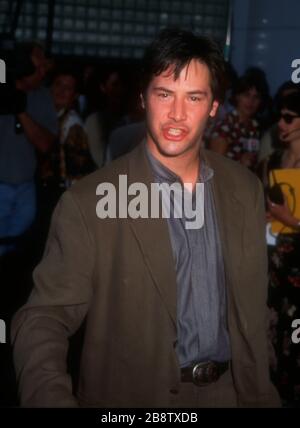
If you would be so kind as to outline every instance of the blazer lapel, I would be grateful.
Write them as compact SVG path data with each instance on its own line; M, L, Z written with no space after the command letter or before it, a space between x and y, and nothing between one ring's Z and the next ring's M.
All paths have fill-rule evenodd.
M206 151L204 156L209 165L213 168L214 172L213 183L213 188L216 210L224 261L226 277L230 286L236 283L232 280L239 275L238 273L241 268L242 256L242 251L244 247L243 237L244 221L244 208L238 198L237 198L234 185L228 176L221 163L216 164L211 156ZM232 290L236 293L239 290Z
M138 242L153 281L164 303L176 328L177 320L177 298L176 275L168 227L166 219L160 218L155 219L149 218L144 219L140 218L136 219L129 218L130 224ZM128 158L129 162L128 171L128 185L135 182L141 182L146 184L150 196L150 184L154 181L148 161L144 149L142 142L132 153Z

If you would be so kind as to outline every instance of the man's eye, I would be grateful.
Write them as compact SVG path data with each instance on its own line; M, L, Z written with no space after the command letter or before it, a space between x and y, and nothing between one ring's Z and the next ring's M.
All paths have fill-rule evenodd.
M157 95L161 98L165 99L169 97L169 94L167 93L160 93Z
M193 102L197 102L200 101L200 97L194 96L190 96L190 100Z

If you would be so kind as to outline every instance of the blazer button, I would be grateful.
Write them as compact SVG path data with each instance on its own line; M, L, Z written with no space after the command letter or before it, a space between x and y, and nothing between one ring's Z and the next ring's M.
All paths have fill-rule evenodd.
M179 393L180 392L176 389L174 388L170 390L170 393L175 395Z

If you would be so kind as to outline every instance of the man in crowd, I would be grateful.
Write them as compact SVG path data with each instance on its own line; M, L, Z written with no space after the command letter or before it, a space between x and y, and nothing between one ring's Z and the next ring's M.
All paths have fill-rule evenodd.
M261 187L258 180L246 168L202 148L202 137L208 118L214 116L223 95L224 64L222 56L213 42L184 31L164 30L147 49L144 60L142 102L146 112L147 132L145 140L130 153L77 183L63 195L54 214L44 258L34 272L35 286L28 302L15 316L12 331L15 364L22 406L167 407L250 407L277 406L279 402L276 392L269 379L266 330L267 259L264 238L264 207ZM129 215L133 186L126 196L119 182L125 177L136 188L152 189L152 184L177 185L193 196L190 200L198 206L198 184L205 188L199 205L204 212L204 221L196 228L187 228L187 215L147 216L141 206L141 215ZM85 322L78 388L74 388L67 367L68 338ZM111 209L106 212L97 199L103 185L115 189L118 199L106 198ZM170 206L176 202L176 196L169 199ZM141 205L148 203L147 198L139 200ZM162 193L163 203L167 202L166 194Z
M34 178L36 167L36 152L46 153L54 143L58 129L56 115L53 103L47 89L41 86L47 70L47 60L41 47L34 43L24 43L17 46L15 53L16 80L6 94L6 99L1 97L1 104L0 127L1 131L0 150L0 256L6 253L15 247L16 239L26 231L34 220L36 205Z

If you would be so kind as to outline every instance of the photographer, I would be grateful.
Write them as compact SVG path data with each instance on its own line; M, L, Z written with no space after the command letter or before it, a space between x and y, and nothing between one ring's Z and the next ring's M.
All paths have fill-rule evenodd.
M15 248L16 239L26 231L34 220L36 208L36 201L34 179L36 167L36 151L47 154L56 138L58 128L55 110L48 90L42 86L42 82L47 72L48 63L41 46L35 43L24 43L17 45L14 54L14 73L11 69L9 84L1 85L0 126L1 137L0 144L0 256Z

